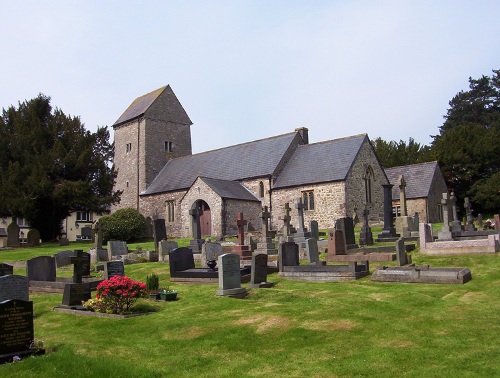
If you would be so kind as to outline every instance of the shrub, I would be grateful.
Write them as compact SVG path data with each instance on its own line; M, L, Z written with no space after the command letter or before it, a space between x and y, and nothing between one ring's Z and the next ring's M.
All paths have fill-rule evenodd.
M97 293L96 298L101 301L103 308L107 313L122 314L128 311L138 298L147 296L146 284L138 281L135 281L125 276L115 276L107 280L101 282L97 287Z
M151 275L147 275L146 280L146 288L148 292L158 292L159 288L159 277L157 274L153 273Z
M103 240L105 242L112 240L132 241L144 237L146 230L146 221L143 215L136 210L130 208L117 210L115 213L101 217L98 222L97 227L102 230Z

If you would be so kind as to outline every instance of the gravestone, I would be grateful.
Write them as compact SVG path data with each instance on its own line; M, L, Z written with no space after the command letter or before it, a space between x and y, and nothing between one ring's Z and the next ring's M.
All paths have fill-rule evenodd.
M400 175L398 179L398 184L400 191L400 206L401 216L404 217L408 215L407 213L406 200L406 194L405 190L406 186L406 182L404 176L405 175Z
M26 266L27 274L26 274L30 281L45 281L56 282L56 265L55 258L50 256L39 256L26 261Z
M419 241L420 247L421 249L425 249L428 242L429 243L434 242L434 238L432 232L432 228L430 224L426 223L421 223L419 229Z
M384 194L384 226L382 232L378 236L378 238L383 239L393 238L397 236L394 226L393 222L392 201L392 192L393 184L385 184L381 186L383 186Z
M438 233L438 239L441 240L452 240L453 235L452 234L449 224L449 220L448 203L449 200L448 193L443 193L441 202L442 206L443 216L443 225L441 229Z
M255 250L258 253L265 253L271 255L277 254L277 250L275 246L269 233L268 221L270 217L270 214L266 205L264 207L261 213L262 226L261 229L262 236Z
M167 235L166 228L165 219L154 219L153 224L153 229L155 250L158 250L158 245L161 240L163 240L167 239Z
M82 240L91 240L92 238L92 228L88 226L84 226L86 227L82 227L81 232L81 236Z
M343 217L345 218L340 218L336 220L335 225L335 229L344 231L343 232L343 233L345 240L345 244L348 246L356 247L357 246L355 240L354 223L353 218L349 217Z
M8 275L12 275L13 273L13 266L4 263L0 263L0 277L3 276Z
M396 251L398 266L402 266L406 265L411 264L411 256L407 254L405 245L404 240L403 238L399 238L396 243Z
M460 220L458 218L457 204L457 200L454 194L454 192L451 192L451 194L449 198L449 204L451 205L452 213L451 231L454 233L458 233L462 231L462 228Z
M299 265L300 261L299 256L299 245L294 242L286 242L280 244L279 251L279 271L281 272L284 266L295 266Z
M128 254L128 250L127 243L124 241L108 241L107 245L108 261L112 261L114 256L126 255Z
M291 209L289 203L285 203L285 213L283 217L282 218L283 221L282 236L285 240L290 235L291 231L291 218L290 213Z
M152 218L148 216L148 217L145 218L146 222L146 232L145 236L148 238L152 238L154 237L153 226L153 222Z
M219 296L229 296L239 298L243 297L247 295L247 289L241 287L241 281L240 258L239 254L224 254L218 257L219 275L219 288L215 294Z
M109 279L114 276L124 276L125 274L124 269L124 265L122 261L109 261L104 264L104 279Z
M251 251L249 246L244 244L245 239L244 228L248 221L244 219L242 212L239 212L237 218L237 222L236 222L238 230L238 245L233 246L233 252L241 257L242 260L250 260L252 255L252 251Z
M479 213L477 218L478 222L478 226L481 228L482 228L484 224L483 221L483 217L481 213Z
M64 266L71 265L71 257L73 257L76 255L74 251L69 250L65 250L63 251L57 252L57 253L53 255L55 259L56 263L56 267L59 268Z
M373 236L369 223L368 214L369 216L369 210L365 207L363 214L364 216L363 225L361 229L359 241L359 244L363 246L365 245L370 246L374 244Z
M193 209L189 210L189 214L191 215L192 219L192 226L193 238L190 242L190 247L193 253L201 253L202 245L204 241L201 237L201 228L200 221L201 211L197 206Z
M473 232L478 230L474 227L473 215L472 217L473 210L471 207L470 199L467 196L464 200L464 206L466 211L466 215L467 223L466 221L465 231Z
M496 231L500 230L500 215L498 214L494 214L494 226Z
M59 246L68 246L70 243L68 238L66 237L61 237L59 240Z
M75 256L70 258L71 264L75 265L74 266L73 275L73 283L82 283L82 278L90 276L90 254L86 253L82 250L75 250Z
M98 250L102 249L103 245L103 234L101 229L99 227L97 222L94 226L94 247L97 251ZM103 260L99 260L97 261L101 261Z
M328 247L328 252L326 257L326 261L334 261L330 259L332 256L341 255L346 255L346 247L344 235L342 230L336 229L338 230L330 229L329 232Z
M69 283L65 284L62 302L62 306L82 306L82 301L86 301L91 299L91 289L89 283L85 283L79 282L81 283Z
M194 258L193 253L191 249L186 247L181 247L173 250L169 253L169 257L170 273L171 277L175 276L175 272L182 271L195 268Z
M306 240L306 255L309 263L312 264L318 264L320 263L319 256L318 244L317 239L313 238L310 238Z
M13 355L21 356L27 354L31 354L29 346L34 339L33 301L28 301L13 299L0 302L0 362L6 362L12 360Z
M311 237L317 240L319 240L319 229L318 222L315 220L311 220L310 223Z
M256 253L252 255L251 272L251 279L248 287L255 288L267 288L271 287L275 284L271 282L267 282L267 273L268 255L264 253Z
M0 228L0 248L8 247L7 246L7 232L5 228Z
M305 206L302 202L302 198L300 196L298 199L297 197L295 204L295 208L297 209L298 215L298 227L295 233L293 234L294 242L299 243L305 242L306 239L311 237L311 233L305 227L304 218L304 214L303 212L305 208Z
M40 234L38 230L36 229L30 229L27 234L27 245L30 247L40 246Z
M7 246L10 247L17 247L20 245L19 241L19 237L20 227L14 222L12 222L7 228Z
M0 302L7 300L12 300L16 299L25 301L29 301L29 281L26 276L14 275L6 275L0 277Z
M170 252L174 249L178 248L178 243L174 241L168 240L163 240L159 242L159 261L168 261L168 257Z
M204 245L205 257L204 261L201 262L206 264L206 261L211 260L218 260L218 257L223 254L223 248L221 244L217 243L210 242L206 242Z

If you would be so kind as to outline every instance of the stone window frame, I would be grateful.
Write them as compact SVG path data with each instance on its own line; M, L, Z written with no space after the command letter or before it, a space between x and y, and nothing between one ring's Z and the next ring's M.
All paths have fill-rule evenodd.
M173 142L171 141L164 141L164 148L165 152L170 153L174 152L173 151Z
M366 203L373 203L374 195L374 173L373 169L371 165L367 165L365 169L365 172L363 178L365 189L365 199Z
M127 143L126 146L126 154L129 154L132 150L132 143Z
M311 211L315 210L315 205L314 190L310 189L311 190L305 190L301 192L303 205L304 205L304 209L307 210Z
M166 214L166 220L168 223L172 223L175 222L175 201L173 200L167 200L166 202L165 200Z
M259 183L259 198L264 198L265 193L264 190L264 184L261 180Z

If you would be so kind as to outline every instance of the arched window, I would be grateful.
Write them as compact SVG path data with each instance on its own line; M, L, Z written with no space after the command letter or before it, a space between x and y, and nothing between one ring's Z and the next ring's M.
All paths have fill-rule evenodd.
M310 191L312 192L309 192L309 210L314 210L314 192Z
M314 210L315 206L314 201L314 191L312 190L308 190L310 191L306 191L302 192L302 201L304 206L304 210Z
M259 184L259 197L262 198L264 197L264 185L262 181Z
M367 166L364 177L365 189L365 195L366 203L372 203L373 199L373 190L374 178L374 174L373 170L371 166Z

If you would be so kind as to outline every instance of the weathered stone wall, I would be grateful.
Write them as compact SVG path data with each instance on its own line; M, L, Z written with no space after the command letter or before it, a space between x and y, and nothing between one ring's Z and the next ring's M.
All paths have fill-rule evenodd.
M346 180L345 190L346 194L346 207L345 211L346 215L355 218L356 213L360 221L363 219L363 211L365 206L366 200L365 183L364 178L368 165L373 169L374 177L372 184L372 202L368 204L369 216L370 223L378 223L383 222L383 216L384 202L383 189L382 185L389 183L381 166L368 139L364 142L352 167Z
M437 223L442 221L442 216L439 205L441 204L442 197L443 193L448 193L448 189L442 173L438 167L434 173L430 190L427 200L428 216L428 220L420 222L433 223ZM450 212L450 222L453 216Z
M270 195L270 181L268 177L263 177L249 180L243 180L241 183L251 191L257 198L261 200L261 206L268 206L269 209L271 205L270 200L271 196ZM262 182L264 187L264 196L262 199L259 194L260 188L260 182Z
M187 191L178 191L174 192L164 193L140 197L140 211L144 216L153 218L156 212L160 218L164 218L166 221L166 226L168 237L179 237L183 236L183 226L181 222L181 210L180 201ZM175 206L174 211L175 222L167 222L168 219L166 211L166 201L174 201Z
M291 209L290 215L292 224L296 229L298 226L298 212L295 206L296 199L302 196L302 191L314 191L315 210L304 210L304 223L307 228L311 220L316 220L320 229L325 229L334 227L336 219L346 216L345 209L345 197L344 182L334 182L332 183L320 184L281 189L272 192L272 210L271 229L278 230L283 226L283 221L279 219L283 217L285 213L285 204L288 203Z
M414 216L417 211L419 214L419 223L427 223L427 216L428 218L427 209L427 200L424 198L419 198L417 199L407 199L406 203L407 205L407 212L408 216Z
M241 201L239 200L225 199L226 228L225 235L237 235L237 216L239 212L243 212L243 218L249 222L256 230L261 230L261 220L260 215L262 210L261 203L257 202Z

